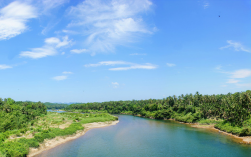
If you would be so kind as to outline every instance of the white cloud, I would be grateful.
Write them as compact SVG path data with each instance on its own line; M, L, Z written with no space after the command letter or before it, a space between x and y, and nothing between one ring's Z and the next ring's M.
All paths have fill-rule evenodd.
M66 52L62 52L61 55L64 55L65 53Z
M62 30L63 33L72 34L80 34L78 32L71 30Z
M45 43L50 44L56 44L60 43L60 40L59 39L55 37L50 37L52 38L47 38L45 39Z
M238 83L246 80L245 79L245 78L250 77L251 77L251 69L241 69L230 72L229 71L225 71L221 69L222 67L223 66L219 66L214 69L219 70L219 72L224 74L228 75L229 78L227 82L225 83L234 84L238 86L243 85ZM246 83L242 84L245 85L245 84ZM244 80L241 80L242 79Z
M247 69L239 69L241 70L236 70L236 71L229 73L231 74L231 78L245 78L251 76L251 70Z
M130 62L118 61L104 61L100 62L96 64L86 64L85 67L95 67L105 65L113 65L111 66L115 65L128 64L132 64Z
M140 53L142 54L138 53L134 53L129 55L147 55L144 53Z
M27 28L26 24L29 19L36 18L37 16L36 9L32 6L26 3L23 3L18 1L14 1L5 7L1 9L0 10L0 40L7 39L14 37L24 32Z
M52 56L57 54L57 48L63 47L66 46L71 45L71 40L68 40L68 36L64 36L62 41L59 39L55 37L47 38L45 40L45 45L43 47L39 48L32 48L31 51L24 51L20 53L20 56L23 57L27 57L35 59L41 58L49 56Z
M88 52L88 50L86 49L75 49L71 50L71 53L75 53L78 54Z
M72 43L72 41L70 40L68 40L68 36L65 36L61 39L64 39L62 41L59 39L55 37L53 37L45 39L45 43L51 45L55 45L56 48L59 48L65 46L73 44Z
M167 63L165 64L169 67L173 67L177 65L171 63Z
M247 83L245 84L235 84L239 87L251 87L251 83Z
M228 48L232 48L236 51L240 51L251 52L251 51L245 48L241 43L232 41L233 40L227 40L227 42L229 45L219 48L222 49L220 50Z
M70 72L64 71L63 74L72 74L74 73Z
M120 71L134 69L155 69L158 67L156 65L150 64L148 63L144 65L140 65L136 64L128 67L123 67L111 68L108 70L116 71Z
M205 9L206 9L210 6L208 2L204 2L204 6L203 4L204 8Z
M59 42L56 46L58 48L70 45L72 44L72 40L68 40L68 36L65 36L62 38L63 40Z
M122 61L103 61L101 62L100 62L96 64L86 64L85 67L90 67L107 66L124 65L128 65L130 66L122 67L111 68L108 70L115 71L127 70L134 69L156 69L157 67L157 65L154 65L149 63L143 64L139 64L133 63Z
M31 51L25 51L21 52L20 56L23 57L27 57L35 59L42 58L44 57L56 55L57 53L56 49L52 47L44 46L45 47L37 48L32 48Z
M137 41L139 37L143 34L151 34L152 32L148 29L143 20L141 14L145 14L147 12L151 9L152 3L150 0L119 0L121 1L113 0L104 1L98 0L86 0L76 6L71 8L69 12L69 16L72 16L73 21L67 27L76 27L84 31L81 33L88 36L84 44L86 45L93 55L97 52L112 52L117 45L123 45Z
M57 81L59 81L67 79L67 76L56 76L51 79L53 79Z
M118 88L119 87L119 83L117 82L112 82L113 88Z
M231 79L230 79L225 83L231 83L229 84L235 83L233 84L240 82L239 80Z
M11 68L12 68L12 66L6 65L2 64L4 65L0 65L0 70Z

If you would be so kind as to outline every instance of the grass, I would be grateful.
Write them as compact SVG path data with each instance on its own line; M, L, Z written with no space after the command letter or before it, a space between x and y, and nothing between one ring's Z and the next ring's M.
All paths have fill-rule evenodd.
M65 113L48 112L48 114L40 117L37 117L35 121L30 122L30 123L26 129L19 130L15 130L7 131L3 133L0 133L0 157L19 156L26 156L29 152L30 147L38 148L40 143L41 143L46 139L50 139L54 138L58 136L65 136L75 134L79 130L84 130L83 124L95 122L100 122L113 121L119 119L107 113L101 113L97 114L87 113L83 114L79 113L73 113L63 112Z
M209 125L216 124L221 121L223 120L209 119L202 119L197 122L201 125Z

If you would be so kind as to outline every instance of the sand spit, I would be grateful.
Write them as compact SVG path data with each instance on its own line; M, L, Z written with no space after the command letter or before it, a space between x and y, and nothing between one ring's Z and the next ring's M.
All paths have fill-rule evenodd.
M39 148L30 148L29 152L28 157L32 157L43 152L43 151L48 150L57 146L61 144L65 143L69 141L77 138L83 135L89 130L95 128L105 127L108 126L115 125L120 121L111 121L109 122L101 122L89 123L82 125L84 126L84 130L79 131L75 134L67 136L64 136L56 137L53 139L46 139L42 144L41 143Z
M222 131L214 127L214 125L204 125L194 124L196 125L191 125L191 127L200 128L210 129L217 132L225 134L234 138L238 140L239 143L247 144L251 144L251 136L246 136L242 137L229 133Z

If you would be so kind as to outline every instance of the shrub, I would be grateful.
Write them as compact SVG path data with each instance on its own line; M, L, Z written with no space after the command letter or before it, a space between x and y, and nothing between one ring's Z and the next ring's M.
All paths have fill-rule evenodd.
M56 137L56 135L54 133L50 132L48 133L42 133L41 135L43 139L51 139Z
M16 141L8 141L4 143L3 144L3 150L2 150L4 154L5 152L6 156L16 157L20 157L25 156L28 154L29 150L29 145L24 143L20 143Z
M40 134L42 133L38 133L36 134L35 134L34 138L40 143L44 141L44 139L42 135Z
M7 138L8 138L5 134L1 133L0 134L0 142L2 142Z
M218 122L216 120L210 119L202 119L197 123L202 124L208 125L212 124L216 124Z
M246 136L251 135L249 128L245 128L241 130L240 135L241 136Z
M189 123L193 123L195 120L195 119L191 112L183 116L181 115L176 115L175 118L177 121Z
M20 131L17 131L16 136L19 137L21 136Z
M28 147L33 147L38 148L39 146L39 142L34 138L29 139L23 138L21 138L17 141L24 144L28 144L30 146Z
M0 157L5 157L7 156L0 151Z
M247 132L248 131L244 130L241 128L232 124L231 123L226 121L224 121L217 123L215 126L215 128L217 128L223 131L227 131L226 132L242 136L246 134Z

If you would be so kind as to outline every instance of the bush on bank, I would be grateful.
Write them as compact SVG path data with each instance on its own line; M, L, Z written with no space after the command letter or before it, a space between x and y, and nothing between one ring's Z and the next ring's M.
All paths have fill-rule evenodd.
M76 122L71 123L70 126L64 129L56 128L48 127L50 128L45 129L41 127L35 129L29 130L29 131L33 132L34 136L34 137L29 139L23 138L19 138L12 140L8 139L9 137L13 135L25 133L25 130L19 129L21 130L10 130L0 133L0 157L21 157L26 156L29 152L29 148L31 147L38 148L40 143L44 142L45 139L50 139L54 138L58 136L65 136L75 134L78 130L82 130L85 128L81 125L92 122L101 122L117 120L118 118L111 115L107 113L95 114L91 114L71 113L61 113L59 114L65 117L69 117L76 120Z

